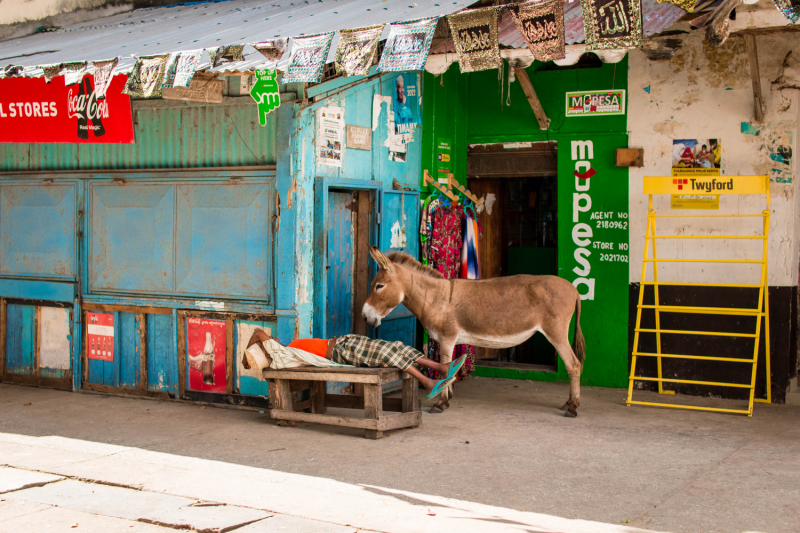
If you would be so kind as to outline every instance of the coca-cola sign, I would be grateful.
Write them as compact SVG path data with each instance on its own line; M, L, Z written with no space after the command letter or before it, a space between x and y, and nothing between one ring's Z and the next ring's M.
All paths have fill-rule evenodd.
M118 75L113 78L104 99L98 99L95 92L93 76L87 75L76 85L65 87L63 76L57 77L48 85L43 78L12 78L0 80L0 142L9 143L38 142L114 143L134 143L134 138L130 97L121 93L128 77L124 75Z

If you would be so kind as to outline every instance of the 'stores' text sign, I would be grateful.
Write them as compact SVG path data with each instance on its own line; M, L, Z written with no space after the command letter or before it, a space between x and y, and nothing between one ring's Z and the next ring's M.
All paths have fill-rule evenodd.
M113 78L105 99L98 100L95 93L93 76L87 75L77 84L65 88L63 76L57 77L48 85L43 78L12 78L0 80L0 143L42 143L46 142L91 143L134 143L134 137L130 97L121 92L127 80L126 75L118 75Z

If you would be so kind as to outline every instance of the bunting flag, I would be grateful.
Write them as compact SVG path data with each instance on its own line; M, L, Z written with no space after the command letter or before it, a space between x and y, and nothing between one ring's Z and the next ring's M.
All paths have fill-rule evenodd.
M292 46L287 71L280 83L298 82L317 83L321 81L330 46L335 32L329 32L307 36L292 38Z
M336 72L345 76L362 75L367 75L377 53L378 41L385 25L381 24L360 28L340 31L340 37L335 58L335 64Z
M74 85L81 81L83 77L87 72L87 61L77 62L63 63L63 67L62 72L65 77L65 86L69 86Z
M206 49L210 57L212 68L214 68L225 62L234 62L243 60L243 51L244 45L238 44L240 45L234 45L215 47Z
M641 5L641 0L581 0L586 35L585 42L587 51L611 49L620 49L641 48L643 39Z
M200 64L200 58L204 49L195 49L197 50L182 51L177 59L176 66L173 76L171 87L189 87L192 79Z
M52 80L60 74L63 68L63 63L54 64L38 66L43 70L45 80L48 85Z
M391 25L389 34L377 68L378 72L423 70L426 62L436 25L439 17L434 17L402 22Z
M111 83L114 70L118 64L119 58L114 58L114 59L98 61L93 61L92 65L94 68L94 88L96 97L98 100L105 99L107 90Z
M696 4L698 0L657 0L658 3L667 2L677 6L681 8L690 13L693 13Z
M780 11L794 24L800 20L800 0L773 0L776 7Z
M165 70L169 54L149 56L138 57L128 78L127 84L122 92L130 96L141 98L148 98L161 97L162 87Z
M517 4L508 6L513 18L531 53L536 60L543 61L559 60L565 58L565 46L564 23L563 0L531 0L522 4Z
M451 30L459 62L461 73L498 68L503 64L499 53L498 32L498 8L490 7L458 13L447 17Z
M162 84L162 88L172 88L173 86L177 68L177 64L181 54L181 52L174 52L170 53L166 62Z
M270 61L276 63L281 59L288 48L288 39L284 38L278 38L249 44Z
M8 78L15 77L21 75L24 69L24 66L7 65L2 71L2 77Z

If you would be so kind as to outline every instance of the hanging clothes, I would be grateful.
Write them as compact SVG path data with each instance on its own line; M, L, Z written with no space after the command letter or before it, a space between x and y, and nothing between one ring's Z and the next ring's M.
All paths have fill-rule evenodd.
M480 279L480 269L478 244L479 230L477 220L466 214L464 221L463 242L461 254L460 278L465 279Z
M439 272L447 279L459 278L460 268L460 259L463 242L462 234L464 215L463 209L445 205L434 206L432 201L428 208L427 220L429 221L424 230L427 234L427 254L428 264ZM452 356L454 360L466 354L466 362L457 375L457 380L461 380L471 375L474 369L474 347L467 345L457 345ZM431 339L428 346L427 357L435 361L440 361L440 346ZM439 378L433 370L425 369L429 376L433 378Z

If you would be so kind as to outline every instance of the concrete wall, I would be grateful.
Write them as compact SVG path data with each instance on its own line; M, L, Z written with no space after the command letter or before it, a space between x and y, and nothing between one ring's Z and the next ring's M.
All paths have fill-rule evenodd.
M3 0L0 12L0 24L10 24L38 20L83 9L90 10L110 5L129 4L133 2L121 0Z
M630 146L644 148L645 167L630 170L630 273L631 283L640 281L648 199L642 192L642 178L646 175L671 175L672 139L697 138L719 138L722 149L722 172L726 175L770 174L772 200L769 246L769 285L774 286L792 286L798 283L798 205L796 156L784 163L787 153L797 154L800 105L800 42L796 33L765 35L757 37L762 88L766 106L764 125L755 124L749 63L743 39L733 37L716 50L702 40L702 32L695 31L679 40L680 47L669 61L651 61L639 49L629 52L629 112ZM671 240L658 242L659 256L685 258L760 258L760 241ZM758 283L758 266L681 264L666 266L659 270L661 281L687 282ZM683 233L716 234L741 232L756 235L760 230L758 219L745 222L740 219L693 219L691 229L680 218L673 223L658 221L660 229ZM722 197L718 213L757 213L764 209L764 199L757 197ZM669 210L670 198L658 196L655 209Z

